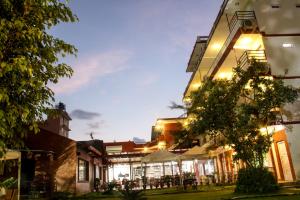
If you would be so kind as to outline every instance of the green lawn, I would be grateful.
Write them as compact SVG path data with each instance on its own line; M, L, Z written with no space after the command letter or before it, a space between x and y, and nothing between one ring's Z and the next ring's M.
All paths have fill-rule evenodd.
M147 190L145 193L148 200L197 200L201 199L206 200L216 200L229 199L233 197L240 197L246 195L236 194L233 192L235 187L208 187L204 188L202 187L197 191L188 190L187 192L178 190L174 188L168 189L163 189ZM264 197L247 198L247 200L300 200L300 189L292 188L287 189L281 189L277 194L297 193L297 195L286 196ZM91 193L87 195L81 197L73 198L79 200L79 199L102 200L115 200L119 199L117 192L112 195L103 195L100 193Z

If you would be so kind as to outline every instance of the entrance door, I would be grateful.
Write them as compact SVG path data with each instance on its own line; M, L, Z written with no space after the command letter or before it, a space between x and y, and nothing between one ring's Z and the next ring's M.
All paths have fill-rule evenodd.
M282 141L277 143L278 147L279 154L282 167L285 181L293 181L293 178L290 163L288 157L285 141Z

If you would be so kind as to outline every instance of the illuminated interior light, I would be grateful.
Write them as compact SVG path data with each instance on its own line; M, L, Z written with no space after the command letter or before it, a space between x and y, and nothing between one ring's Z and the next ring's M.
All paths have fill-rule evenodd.
M280 108L278 107L274 107L276 108L273 108L269 111L274 112L279 112L280 110Z
M282 47L286 48L290 48L294 47L294 44L290 43L284 43L283 42Z
M215 43L212 45L212 49L217 50L221 49L222 45L219 43Z
M148 151L148 147L144 147L143 151L146 152Z
M262 40L262 36L259 34L243 34L236 42L233 48L235 49L252 50L263 50L264 48L263 42Z
M158 144L158 149L162 149L160 150L165 149L166 144L165 141L160 141Z
M201 83L195 83L192 85L193 89L197 90L201 85Z
M182 100L186 103L189 103L193 100L189 97L186 97Z
M260 131L262 135L270 134L271 135L274 133L285 129L286 128L282 125L273 125L271 126L260 128Z
M225 79L229 80L232 79L233 73L231 72L222 72L220 73L219 73L217 77L220 79Z

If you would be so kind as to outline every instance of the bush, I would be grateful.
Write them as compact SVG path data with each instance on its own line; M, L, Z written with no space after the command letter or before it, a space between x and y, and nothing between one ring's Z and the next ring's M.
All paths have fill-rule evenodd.
M143 190L138 190L128 189L128 188L124 190L120 190L120 194L121 194L119 198L122 200L144 200L148 199L144 196L144 194Z
M251 168L246 168L239 170L238 177L236 184L236 188L235 190L236 192L247 193L258 193L273 192L279 189L276 178L274 176L267 168L257 168L249 167Z
M113 190L116 186L117 185L116 182L112 181L113 182L110 182L102 186L104 190L105 191L101 194L107 195L109 195L113 194Z
M73 197L73 194L69 192L55 192L52 194L52 198L50 199L55 200L60 200L71 199L69 198Z

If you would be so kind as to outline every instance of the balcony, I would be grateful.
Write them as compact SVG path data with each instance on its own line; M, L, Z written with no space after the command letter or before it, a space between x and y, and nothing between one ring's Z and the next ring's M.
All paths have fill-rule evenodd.
M254 11L236 11L235 13L228 24L230 32L227 38L223 44L223 45L219 51L208 71L207 75L211 77L213 77L216 73L232 49L233 49L234 45L238 39L243 33L247 34L252 33L252 34L258 32L258 28L256 19Z
M264 50L246 50L239 59L238 61L238 65L243 69L248 67L251 63L251 61L255 60L256 62L260 62L267 63L266 55Z

